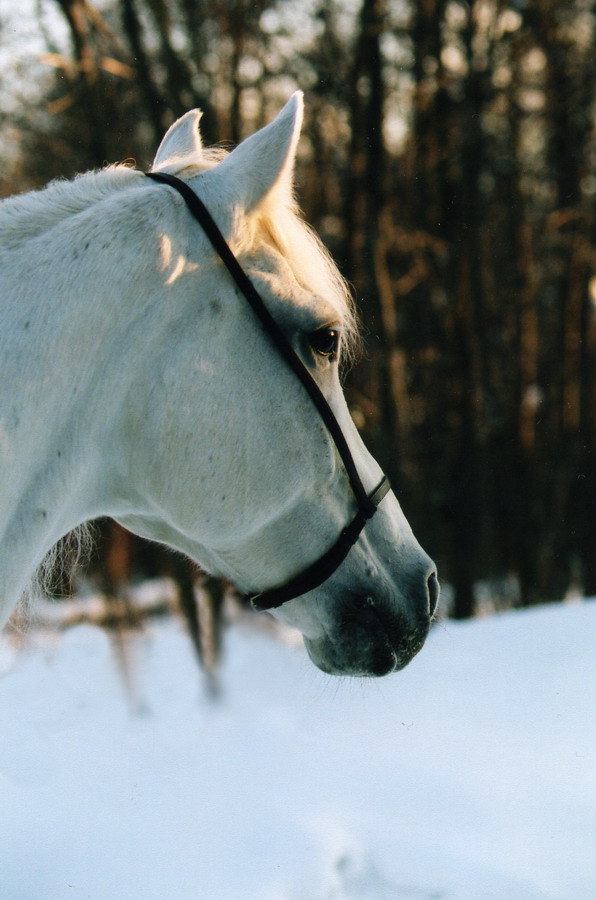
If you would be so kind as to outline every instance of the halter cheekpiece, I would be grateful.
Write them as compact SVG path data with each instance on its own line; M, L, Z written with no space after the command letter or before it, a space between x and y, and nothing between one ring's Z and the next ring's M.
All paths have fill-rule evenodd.
M367 493L363 485L347 441L331 408L314 379L293 349L284 333L268 310L263 300L235 257L208 210L188 184L172 175L159 172L148 172L147 177L172 187L182 196L190 212L202 227L214 248L280 354L303 385L319 413L335 444L348 476L358 507L355 517L342 531L336 542L319 559L283 585L246 597L256 610L269 610L312 590L328 579L344 560L368 521L375 513L380 503L390 489L390 483L385 475L371 493Z

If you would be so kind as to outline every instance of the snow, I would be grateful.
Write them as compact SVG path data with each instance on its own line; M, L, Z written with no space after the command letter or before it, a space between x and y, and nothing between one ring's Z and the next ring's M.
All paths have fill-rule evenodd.
M51 644L35 631L17 653L7 636L0 646L0 894L1 900L61 900L65 898L174 900L299 900L414 898L596 898L593 842L595 831L595 697L593 668L596 604L587 602L536 608L463 623L444 622L435 627L422 651L403 672L377 681L334 679L316 671L303 652L249 628L235 627L228 632L219 700L209 699L182 627L174 619L155 621L130 646L136 674L134 710L126 697L109 638L95 626L79 625Z

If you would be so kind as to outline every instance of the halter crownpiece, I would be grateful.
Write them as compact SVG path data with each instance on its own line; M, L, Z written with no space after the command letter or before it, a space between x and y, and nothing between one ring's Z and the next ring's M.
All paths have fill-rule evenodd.
M312 376L292 347L286 336L269 311L261 297L234 255L208 210L189 185L175 176L160 172L147 172L145 176L174 188L183 198L191 214L204 230L212 245L279 352L294 373L302 383L319 413L335 444L348 476L358 507L355 517L342 531L336 543L311 565L281 586L246 597L255 609L263 611L277 608L286 602L312 590L328 579L344 560L368 521L375 513L379 505L391 488L386 475L370 493L365 490L346 439L332 409Z

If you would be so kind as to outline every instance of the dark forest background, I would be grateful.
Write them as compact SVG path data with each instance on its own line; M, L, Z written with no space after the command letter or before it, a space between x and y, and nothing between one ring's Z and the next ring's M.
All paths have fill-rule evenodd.
M596 278L594 271L594 164L595 10L591 0L308 0L37 0L27 25L30 43L15 44L14 13L0 14L1 142L0 197L43 185L50 179L130 157L146 168L167 126L191 107L203 108L202 133L207 143L236 143L272 118L295 88L305 90L307 119L299 151L299 197L305 216L322 237L355 290L367 351L345 378L351 408L369 446L389 474L416 535L438 564L441 580L452 587L451 615L471 616L480 602L479 582L490 583L494 604L523 605L561 598L572 589L596 595L596 472L593 453L595 428ZM103 523L99 563L112 592L131 574L171 572L188 588L195 576L183 564Z

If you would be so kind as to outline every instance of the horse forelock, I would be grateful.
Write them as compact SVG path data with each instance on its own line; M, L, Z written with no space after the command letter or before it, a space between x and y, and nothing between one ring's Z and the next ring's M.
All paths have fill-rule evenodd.
M315 298L319 298L334 308L344 332L344 345L343 352L350 356L354 355L359 343L359 333L356 311L348 284L341 275L329 253L317 236L300 216L294 205L282 202L274 195L245 218L236 230L233 247L238 256L258 253L259 247L270 246L284 257L297 281Z
M359 347L359 331L355 307L350 289L323 243L302 218L294 201L286 192L273 189L256 209L247 215L242 209L238 211L231 241L232 249L237 256L257 254L260 247L271 246L285 258L298 282L314 295L322 297L335 308L345 332L344 354L349 358L354 356ZM172 174L190 179L214 168L228 155L224 148L203 148L201 155L180 159L179 164L174 160L167 168Z

